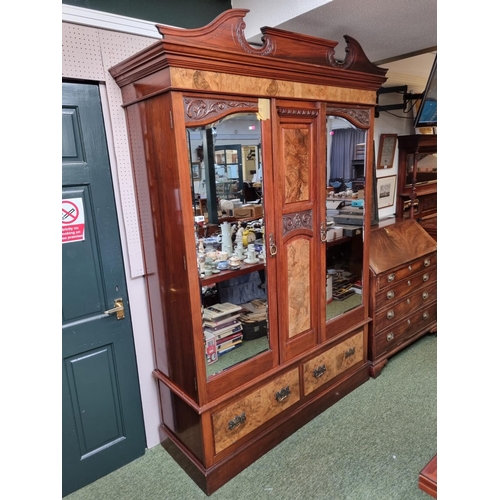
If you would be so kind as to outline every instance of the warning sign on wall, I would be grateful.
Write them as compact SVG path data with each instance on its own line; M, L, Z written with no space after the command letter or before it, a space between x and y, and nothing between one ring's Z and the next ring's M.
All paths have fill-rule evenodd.
M73 199L62 199L62 243L66 243L79 241L83 241L85 238L85 225L83 203L82 198L77 198Z

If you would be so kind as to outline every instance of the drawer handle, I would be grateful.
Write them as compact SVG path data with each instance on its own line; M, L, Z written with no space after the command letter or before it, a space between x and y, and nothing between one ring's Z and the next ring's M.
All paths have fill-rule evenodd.
M430 258L429 260L428 258L424 260L424 266L427 267L431 264Z
M427 320L429 318L429 314L428 312L424 312L422 316L423 320Z
M326 365L324 364L320 366L313 370L313 376L317 379L324 375L326 372Z
M395 336L393 332L390 333L386 335L388 336L386 337L388 342L392 341L393 340Z
M291 394L291 391L289 386L283 388L275 394L275 398L277 402L282 402L288 398Z
M244 411L241 415L239 415L235 416L233 420L229 421L228 426L228 427L230 431L242 424L246 422L246 415Z
M353 347L345 351L345 357L346 359L354 355L355 353L355 347Z
M410 264L408 267L409 272L410 271L412 271L412 267Z
M389 319L389 320L394 318L395 314L393 310L389 310L386 315L387 319Z
M429 295L429 293L427 292L423 292L422 295L422 299L424 300L428 299Z
M408 280L407 283L408 286L411 286L411 280Z
M394 290L391 290L387 292L387 299L391 299L394 298L395 294Z
M394 280L396 276L394 273L391 273L388 277L388 282L390 282L394 281Z
M423 281L425 282L429 280L430 276L428 273L425 273L422 278Z

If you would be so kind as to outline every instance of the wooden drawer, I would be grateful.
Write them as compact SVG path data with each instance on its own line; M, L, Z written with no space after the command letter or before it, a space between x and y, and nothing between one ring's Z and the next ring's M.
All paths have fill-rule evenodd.
M349 368L364 359L363 338L363 329L349 338L303 364L304 372L304 394L307 395L323 385Z
M437 267L433 266L427 270L415 274L408 277L403 281L395 283L390 287L383 290L377 293L375 299L375 311L378 311L397 302L404 297L418 290L424 291L432 287L436 288L437 274Z
M220 452L281 412L300 400L299 375L297 368L278 377L271 382L255 390L246 396L216 412L212 416L212 421L215 443L215 453Z
M416 334L430 328L435 324L437 317L437 303L433 302L425 308L421 309L407 318L391 327L387 328L375 336L375 346L374 359L389 351L395 348L402 343Z
M393 285L402 280L404 280L413 275L429 268L437 265L437 255L435 252L418 259L416 259L398 268L395 268L380 274L376 279L377 291L384 289L389 286Z
M397 323L401 320L411 316L416 311L421 308L425 308L430 303L436 301L437 295L437 283L434 282L420 290L408 295L403 299L398 302L391 303L389 307L377 313L375 317L374 328L375 326L375 333L377 333L388 327Z

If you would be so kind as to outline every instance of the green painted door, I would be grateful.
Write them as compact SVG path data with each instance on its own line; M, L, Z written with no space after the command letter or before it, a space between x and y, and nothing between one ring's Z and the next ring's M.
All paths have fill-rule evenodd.
M98 85L63 82L62 87L62 425L62 492L64 496L119 468L145 453L145 434L135 352L114 195ZM119 304L119 298L123 304L123 311L105 313Z

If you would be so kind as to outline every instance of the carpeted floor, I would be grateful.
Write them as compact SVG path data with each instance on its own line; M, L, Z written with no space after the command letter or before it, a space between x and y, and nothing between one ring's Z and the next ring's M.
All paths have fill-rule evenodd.
M429 500L433 499L418 488L418 474L437 451L437 336L427 335L390 359L378 378L370 380L307 424L210 496L214 500L256 500L267 499L294 500ZM65 500L192 500L207 498L160 445L146 451L144 456L113 473L70 495Z

